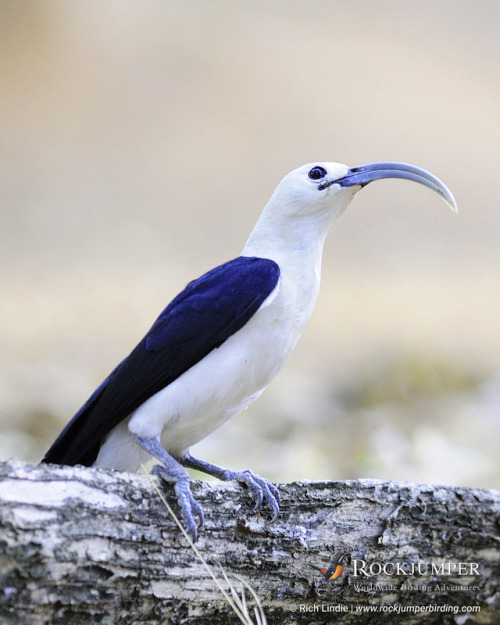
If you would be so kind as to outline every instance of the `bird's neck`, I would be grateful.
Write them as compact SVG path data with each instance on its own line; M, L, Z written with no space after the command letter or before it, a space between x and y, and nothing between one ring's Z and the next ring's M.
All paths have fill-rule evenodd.
M273 223L274 220L263 214L254 228L243 250L242 255L268 258L275 261L280 266L280 283L281 303L293 320L293 332L296 340L309 319L313 311L319 291L320 283L323 246L329 222L310 220L288 220L281 223Z
M283 269L301 267L306 270L313 270L319 272L320 268L324 242L329 224L332 220L330 215L320 215L310 216L306 219L294 218L284 218L273 211L268 212L264 210L251 233L242 251L242 255L263 257L272 259Z

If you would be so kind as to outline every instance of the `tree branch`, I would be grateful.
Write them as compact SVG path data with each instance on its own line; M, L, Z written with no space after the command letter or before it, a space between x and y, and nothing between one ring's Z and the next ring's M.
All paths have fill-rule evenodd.
M344 624L359 623L359 610L378 610L365 619L372 623L500 623L500 557L499 536L500 492L494 491L365 480L342 482L306 482L281 485L281 517L273 524L266 523L267 511L253 513L246 489L234 484L193 482L193 493L205 510L206 524L200 531L197 546L222 581L219 563L226 573L244 576L260 598L269 623L327 623L337 618ZM147 476L76 467L34 466L15 461L0 463L0 622L18 625L121 623L237 623L222 595L177 528ZM342 574L330 582L312 566L324 568L344 551ZM153 478L174 510L178 510L172 490L157 478Z

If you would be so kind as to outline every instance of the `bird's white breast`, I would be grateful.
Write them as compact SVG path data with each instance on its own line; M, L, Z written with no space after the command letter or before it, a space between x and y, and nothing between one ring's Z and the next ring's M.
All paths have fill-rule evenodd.
M180 453L206 436L234 415L244 409L259 396L288 358L300 334L295 318L287 304L288 300L281 281L246 325L164 389L153 396L136 410L129 423L129 430L141 436L161 436L162 443L168 451Z
M277 286L246 325L164 389L152 396L137 409L127 421L130 432L143 437L158 437L167 451L180 455L258 398L289 357L312 310L317 296L319 277L310 273L307 277L285 270L281 274ZM133 446L137 447L123 422L112 431L102 446L96 465L135 471L144 459Z

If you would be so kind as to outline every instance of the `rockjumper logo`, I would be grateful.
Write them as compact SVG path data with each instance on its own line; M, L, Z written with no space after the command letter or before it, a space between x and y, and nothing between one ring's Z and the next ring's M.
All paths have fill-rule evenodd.
M396 576L435 576L444 577L479 576L479 563L473 562L452 562L448 561L439 563L421 561L419 562L383 562L376 561L368 563L364 560L352 558L351 562L353 571L352 573L353 577L362 577L366 578L375 577L382 575L387 577Z
M332 581L340 577L343 571L343 566L341 563L344 558L349 554L346 552L342 552L335 555L330 563L326 568L322 568L315 565L309 564L310 567L320 572L324 577L328 581Z

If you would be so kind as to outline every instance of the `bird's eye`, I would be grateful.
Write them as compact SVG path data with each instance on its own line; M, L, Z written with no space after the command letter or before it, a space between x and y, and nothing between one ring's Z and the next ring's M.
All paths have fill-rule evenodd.
M308 173L308 177L312 180L318 180L326 176L327 172L323 167L319 166L314 166Z

